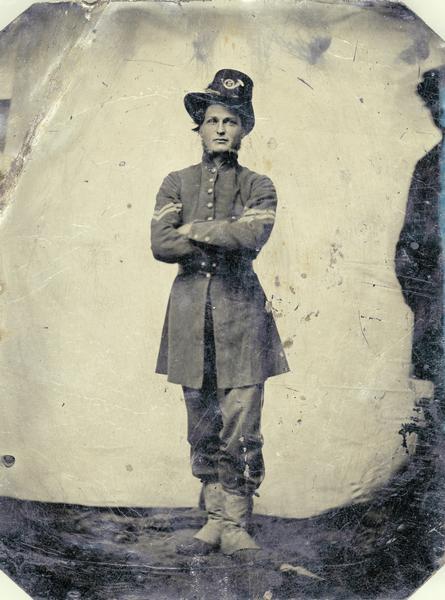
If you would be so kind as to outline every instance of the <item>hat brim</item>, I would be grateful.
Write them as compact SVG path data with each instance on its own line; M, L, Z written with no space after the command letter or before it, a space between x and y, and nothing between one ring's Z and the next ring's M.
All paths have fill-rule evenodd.
M184 98L184 104L187 111L195 123L201 124L202 120L202 113L210 104L219 104L227 107L233 110L239 114L243 122L244 128L247 134L252 130L255 124L255 119L253 107L251 101L240 104L238 100L222 96L216 93L202 92L190 92Z

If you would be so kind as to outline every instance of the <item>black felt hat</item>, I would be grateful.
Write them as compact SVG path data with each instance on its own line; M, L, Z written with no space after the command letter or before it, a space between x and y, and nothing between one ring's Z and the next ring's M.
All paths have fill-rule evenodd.
M184 99L185 108L195 122L199 125L202 123L204 114L207 107L211 104L221 104L235 111L240 117L244 128L247 134L253 129L255 122L254 112L252 102L253 81L245 74L239 71L232 69L223 69L217 72L213 80L203 92L192 92L187 94Z

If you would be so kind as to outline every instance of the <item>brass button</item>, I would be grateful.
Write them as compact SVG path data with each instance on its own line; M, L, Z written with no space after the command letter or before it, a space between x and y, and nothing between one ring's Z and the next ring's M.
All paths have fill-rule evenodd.
M210 194L213 193L213 188L210 188L206 191Z
M211 277L211 273L207 272L206 275L207 278L210 278Z
M205 243L206 242L210 241L210 237L208 236L207 235L204 239Z
M206 263L205 262L201 262L201 266L204 267L206 266Z
M199 235L198 237L198 234L196 234L192 237L194 237L194 239L198 239Z
M210 216L208 217L207 218L208 221L212 221L213 219L214 218Z
M207 203L207 207L210 208L214 207L213 206L213 204L214 203L211 202Z
M210 179L209 177L209 182L214 182L214 178L212 176Z
M216 173L216 168L212 168L211 171L212 173Z
M216 267L218 265L216 263L212 263L212 267Z

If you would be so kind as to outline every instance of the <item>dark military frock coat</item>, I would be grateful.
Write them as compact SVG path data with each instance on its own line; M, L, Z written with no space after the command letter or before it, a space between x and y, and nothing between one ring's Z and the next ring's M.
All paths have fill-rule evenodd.
M263 290L252 267L252 263L269 237L273 226L277 201L274 187L270 179L241 166L234 155L217 168L205 154L202 163L169 174L164 180L158 193L151 228L151 242L154 258L169 263L178 263L179 271L171 290L162 336L156 371L167 375L170 382L197 389L202 388L204 372L206 306L210 307L213 325L217 387L222 388L242 387L264 382L267 378L289 370L277 329ZM186 223L192 223L188 236L178 233L177 228Z

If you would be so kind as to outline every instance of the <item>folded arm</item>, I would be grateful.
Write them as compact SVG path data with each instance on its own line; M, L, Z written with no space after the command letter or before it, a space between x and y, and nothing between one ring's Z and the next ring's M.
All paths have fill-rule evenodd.
M179 177L174 173L170 173L164 180L157 195L156 200L155 208L151 223L151 247L154 257L158 260L169 263L173 263L180 262L196 253L197 249L193 243L178 231L178 227L181 225L182 221L181 213L182 209L182 204L180 198L180 184Z
M265 176L258 176L253 180L249 198L245 205L243 213L236 219L230 219L207 221L194 221L189 230L183 234L190 240L197 243L229 250L249 249L258 252L265 243L269 237L274 223L277 200L275 188L271 180Z

